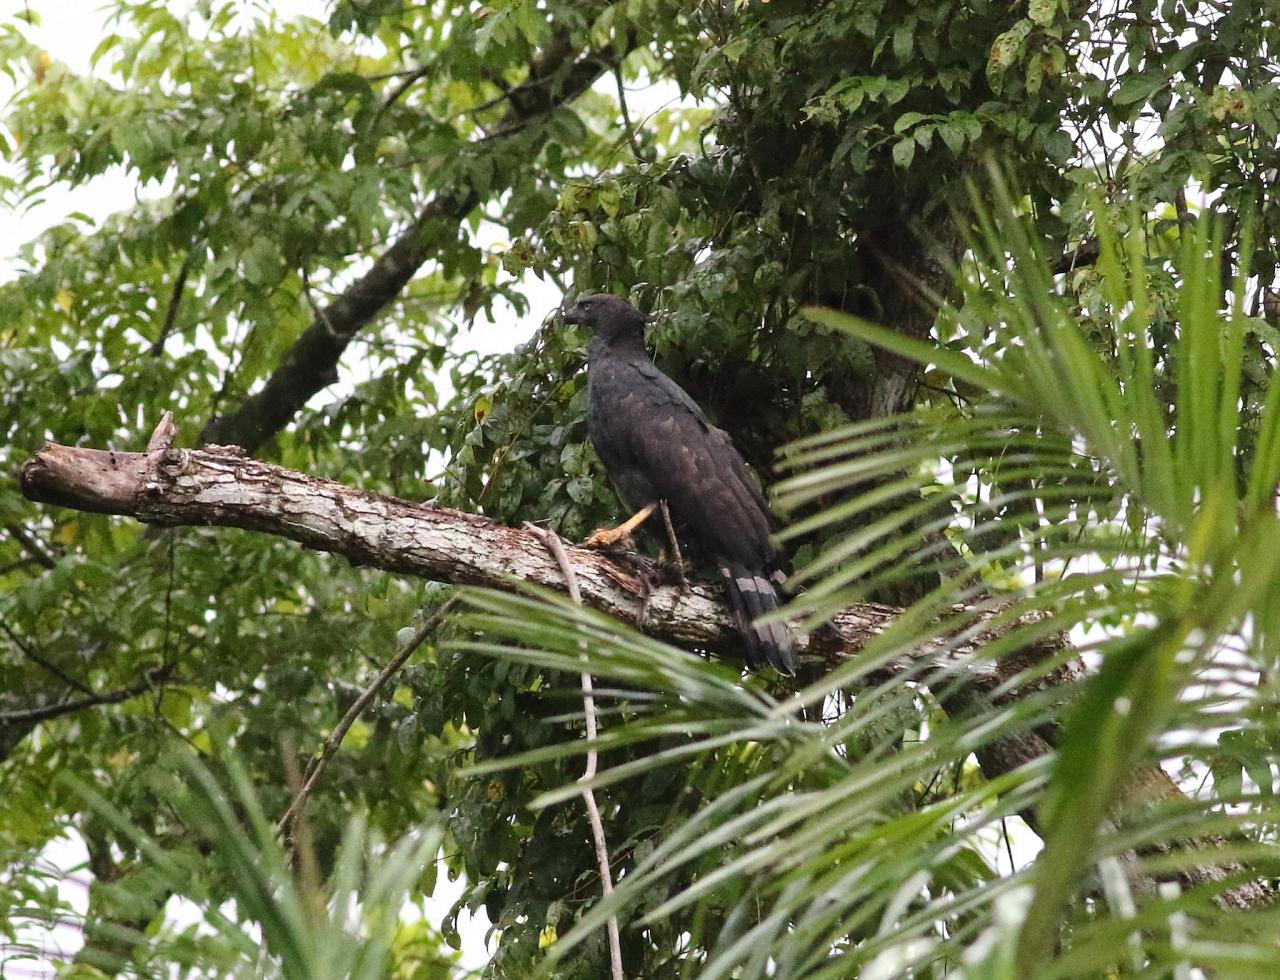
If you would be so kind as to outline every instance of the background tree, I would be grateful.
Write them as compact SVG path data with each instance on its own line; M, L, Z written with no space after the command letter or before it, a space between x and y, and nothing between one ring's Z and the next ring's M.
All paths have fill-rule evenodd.
M140 203L98 225L75 214L23 249L19 274L0 288L0 463L9 475L45 440L139 449L164 407L195 433L337 481L582 536L618 511L585 440L581 334L549 324L515 351L475 356L465 329L524 313L534 282L628 293L656 314L655 354L764 473L791 439L820 438L793 454L791 547L814 618L861 597L915 604L874 656L809 688L804 723L791 723L762 680L726 685L724 671L637 639L601 641L592 663L628 689L606 724L638 735L611 748L606 831L626 888L603 906L585 814L573 795L580 727L574 630L556 651L541 609L494 597L405 671L351 733L307 811L311 850L327 879L353 813L390 841L443 813L445 863L500 930L489 972L522 977L552 956L559 976L602 975L602 914L620 912L628 974L844 975L982 960L1047 970L1241 964L1264 948L1268 914L1240 915L1260 945L1202 949L1234 887L1266 874L1275 738L1268 543L1276 448L1267 402L1275 345L1279 104L1276 18L1264 4L793 2L514 2L475 7L335 2L316 20L258 17L240 3L122 4L91 77L77 76L30 44L23 17L2 25L0 54L21 85L7 115L8 205L19 208L49 183L81 185L116 167L137 178ZM174 942L145 938L175 886L154 855L174 855L212 907L242 886L195 828L172 757L180 745L216 761L233 751L265 814L284 812L294 775L420 609L441 603L440 589L351 567L265 536L192 529L153 535L109 518L29 506L10 482L0 495L1 827L9 897L53 911L36 854L67 831L85 840L94 882L80 969L145 972L178 960ZM1020 613L1052 608L1057 618L984 650L1002 664L1054 628L1097 631L1104 668L1093 683L1006 698L1027 676L979 696L945 676L864 688L873 664L941 635L931 618L959 598L976 614L1002 593ZM1199 799L1144 818L1108 813L1132 767L1158 760L1203 779ZM1202 863L1169 844L1228 834L1231 874L1173 897L1158 884ZM994 827L1023 819L1047 842L1040 861L1015 876ZM1059 742L1059 761L990 766L995 737ZM186 934L182 962L231 962L216 940ZM800 311L814 304L886 325L890 335ZM983 165L993 158L1017 193L1002 203ZM421 949L405 939L388 954L406 976ZM1127 727L1107 713L1119 697L1141 706ZM799 800L813 824L771 820ZM858 785L877 787L849 811L834 806ZM55 771L99 787L93 806ZM1034 915L1015 900L1023 881L1038 889ZM1063 655L1015 667L1043 676Z

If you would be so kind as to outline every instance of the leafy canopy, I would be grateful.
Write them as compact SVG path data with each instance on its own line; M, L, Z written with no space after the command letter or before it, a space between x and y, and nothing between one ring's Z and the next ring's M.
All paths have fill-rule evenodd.
M483 910L495 927L491 976L599 977L605 965L603 916L619 913L632 975L888 976L964 969L1014 976L1204 968L1225 975L1270 975L1272 916L1236 899L1271 869L1274 727L1273 497L1280 453L1274 386L1280 217L1271 193L1280 128L1276 19L1263 4L854 0L711 3L504 0L483 6L340 0L294 20L242 2L121 0L86 75L54 60L30 39L39 5L0 24L0 65L18 87L0 130L6 208L123 172L138 198L105 220L75 213L23 247L0 292L0 468L10 475L43 440L137 449L166 407L191 441L217 418L241 420L264 456L341 481L583 536L618 510L585 436L580 334L550 324L499 355L487 334L564 288L628 292L655 315L655 356L765 473L786 444L779 489L802 611L812 622L865 597L909 607L872 648L794 693L663 647L583 612L512 595L472 595L473 613L410 665L349 733L308 810L311 849L330 896L354 889L381 930L399 894L421 903L437 884L429 846L422 876L360 878L365 842L441 837L441 867L466 888L443 922L379 932L365 951L394 975L428 976L462 909ZM38 856L66 836L86 845L93 880L78 971L296 972L359 921L297 910L310 899L250 870L273 859L249 812L282 813L294 773L440 588L366 572L261 536L196 529L155 536L122 521L30 506L0 481L0 903L45 919L73 915ZM583 629L593 669L610 683L600 788L620 890L603 903L577 787L582 746L575 678ZM217 934L159 925L174 890L214 911L237 899ZM136 698L35 719L46 707L135 685L160 667L166 679ZM1052 637L1069 628L1097 671L1087 680ZM285 377L282 419L251 399ZM1155 764L1179 776L1186 798L1162 791ZM11 912L0 924L11 944L31 920ZM235 849L212 849L201 825L234 836ZM266 959L243 944L245 931L268 938ZM986 176L993 157L1016 195Z

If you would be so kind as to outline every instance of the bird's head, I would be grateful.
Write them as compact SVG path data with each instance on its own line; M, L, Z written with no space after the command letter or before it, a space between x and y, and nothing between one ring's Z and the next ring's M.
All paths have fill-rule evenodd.
M600 339L609 345L621 341L633 341L642 342L646 321L644 315L623 298L607 294L591 294L580 297L562 316L566 324L578 324L588 327Z

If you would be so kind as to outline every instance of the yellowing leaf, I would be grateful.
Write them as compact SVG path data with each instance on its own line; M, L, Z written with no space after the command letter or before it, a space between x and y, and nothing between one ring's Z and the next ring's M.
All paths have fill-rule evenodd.
M366 747L373 733L373 729L368 725L358 720L350 728L344 740L344 747L351 750L356 750Z
M1033 27L1029 20L1024 19L1016 23L1012 28L998 36L992 46L989 57L989 67L996 69L1005 69L1012 65L1021 53L1027 37Z
M133 762L136 758L136 753L126 749L122 749L107 757L106 761L111 768L117 771L122 770Z
M554 926L548 925L540 932L538 942L539 949L544 950L548 948L556 942L558 938L557 932Z
M1036 25L1047 26L1053 23L1058 5L1057 0L1030 0L1028 10L1028 16Z
M75 520L71 520L58 529L54 536L54 540L59 543L65 545L71 545L74 541L78 533L79 527L79 523Z
M65 313L70 313L74 297L68 289L63 289L58 291L55 297L55 305Z

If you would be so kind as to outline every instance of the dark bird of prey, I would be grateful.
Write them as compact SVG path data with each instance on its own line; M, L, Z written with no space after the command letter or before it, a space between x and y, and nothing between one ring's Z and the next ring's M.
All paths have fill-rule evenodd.
M595 535L595 544L612 543L665 505L671 526L716 560L743 632L749 661L754 667L767 663L788 676L795 673L797 664L792 637L783 623L756 625L754 620L779 607L781 575L770 536L773 515L726 432L711 425L691 397L652 363L643 344L645 317L624 299L609 295L582 296L564 315L564 322L588 326L595 334L588 347L589 436L624 504L638 513L621 527Z

